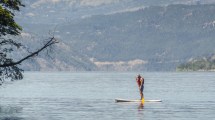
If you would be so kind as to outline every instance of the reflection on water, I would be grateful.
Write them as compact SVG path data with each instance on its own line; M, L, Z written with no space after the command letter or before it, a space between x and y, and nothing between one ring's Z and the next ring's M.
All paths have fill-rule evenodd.
M106 73L102 72L94 73L70 73L66 72L56 73L46 73L34 72L32 73L25 73L25 80L17 81L10 83L6 83L0 86L0 120L116 120L155 120L159 119L170 120L179 120L183 119L190 120L214 119L215 117L214 110L215 112L215 79L215 73L144 73L145 79L145 83L144 96L146 100L155 99L160 99L164 102L158 103L115 103L114 98L135 99L140 98L135 79L136 73Z
M19 113L23 110L22 109L21 107L14 107L8 106L4 107L0 106L0 114L10 114Z
M0 117L0 120L25 120L23 118L15 117Z
M22 112L22 108L21 107L17 107L5 106L0 106L0 120L23 120L23 118L19 117L17 117L17 113L18 114Z
M138 108L138 110L143 110L144 108L144 103L141 102Z

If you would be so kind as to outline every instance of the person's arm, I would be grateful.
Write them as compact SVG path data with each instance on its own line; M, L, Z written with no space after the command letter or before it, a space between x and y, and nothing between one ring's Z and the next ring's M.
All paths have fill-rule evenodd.
M138 83L138 79L136 78L137 85L139 86Z

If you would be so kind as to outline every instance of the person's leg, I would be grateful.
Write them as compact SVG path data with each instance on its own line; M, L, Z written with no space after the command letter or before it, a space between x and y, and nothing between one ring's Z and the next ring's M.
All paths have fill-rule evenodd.
M139 100L142 100L143 94L141 90L140 91L140 95L141 99Z
M141 91L141 101L143 98L143 93Z
M144 90L144 86L142 86L141 91L141 101L144 97L143 90Z

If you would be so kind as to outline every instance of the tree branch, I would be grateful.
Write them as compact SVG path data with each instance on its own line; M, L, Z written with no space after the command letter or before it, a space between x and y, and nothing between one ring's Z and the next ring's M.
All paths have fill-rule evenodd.
M27 56L16 62L12 62L3 64L0 64L0 67L6 67L13 66L19 64L28 59L36 55L37 55L42 51L48 47L54 45L52 44L58 43L57 39L56 39L53 37L51 38L50 39L48 42L47 41L45 45L36 51Z

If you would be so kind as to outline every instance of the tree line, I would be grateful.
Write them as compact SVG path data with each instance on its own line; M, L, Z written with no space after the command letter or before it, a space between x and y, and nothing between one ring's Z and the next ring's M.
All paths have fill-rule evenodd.
M207 57L202 58L194 59L186 63L184 63L180 65L177 67L177 71L215 71L215 56L211 57L209 57L205 58Z

